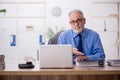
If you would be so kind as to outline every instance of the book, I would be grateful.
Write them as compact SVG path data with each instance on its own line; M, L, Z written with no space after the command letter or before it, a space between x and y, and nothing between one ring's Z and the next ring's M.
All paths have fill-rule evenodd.
M120 59L110 59L112 60L107 60L108 65L111 66L120 66Z
M104 66L104 60L96 60L92 61L76 61L76 65L79 66Z

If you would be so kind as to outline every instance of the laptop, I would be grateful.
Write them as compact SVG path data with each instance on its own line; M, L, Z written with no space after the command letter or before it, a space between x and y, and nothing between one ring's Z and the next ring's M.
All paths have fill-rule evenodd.
M40 68L73 68L73 67L72 58L73 60L72 55L72 46L70 45L40 45Z

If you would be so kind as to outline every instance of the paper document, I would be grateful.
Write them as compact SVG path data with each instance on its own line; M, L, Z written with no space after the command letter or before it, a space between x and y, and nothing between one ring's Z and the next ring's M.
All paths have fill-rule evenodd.
M88 61L90 62L86 61L76 61L76 65L79 66L99 66L99 62L97 61Z

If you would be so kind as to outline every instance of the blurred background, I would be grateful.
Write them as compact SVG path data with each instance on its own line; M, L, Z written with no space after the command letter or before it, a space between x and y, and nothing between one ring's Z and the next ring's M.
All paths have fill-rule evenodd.
M71 10L78 9L82 10L84 14L87 21L86 22L86 27L94 30L99 33L102 41L106 56L106 59L120 59L120 8L120 0L0 0L0 53L6 54L5 55L5 59L6 63L18 63L23 62L29 60L36 61L40 59L38 59L39 53L39 46L43 44L47 44L50 37L51 37L57 32L61 30L65 30L70 28L69 20L68 19L68 15Z

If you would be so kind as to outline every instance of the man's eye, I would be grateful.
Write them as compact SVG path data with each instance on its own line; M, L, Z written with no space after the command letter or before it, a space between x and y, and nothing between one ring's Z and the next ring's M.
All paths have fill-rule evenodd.
M79 19L76 21L82 21L84 19Z
M71 21L70 23L75 23L75 21Z

